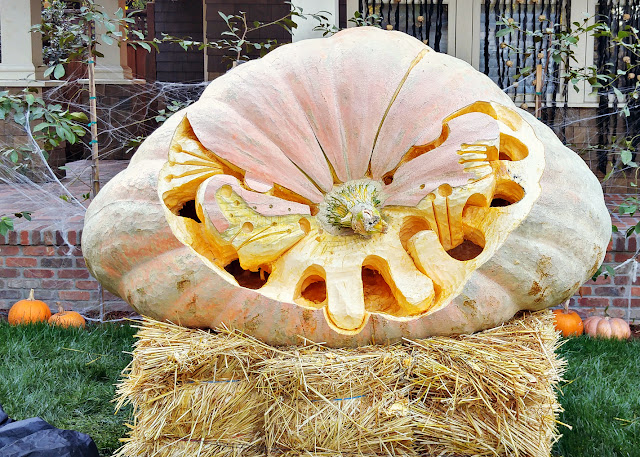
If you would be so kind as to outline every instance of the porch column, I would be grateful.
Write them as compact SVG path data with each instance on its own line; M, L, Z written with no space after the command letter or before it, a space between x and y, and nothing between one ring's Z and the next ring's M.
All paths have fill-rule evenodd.
M330 22L339 27L339 0L294 0L293 4L303 9L303 14L314 13L325 11L331 13ZM292 41L295 42L310 38L322 38L322 32L312 30L319 23L311 18L303 19L298 17L292 19L297 23L297 28L292 30Z
M13 82L24 85L26 82L43 79L44 68L42 64L42 43L40 35L30 32L31 25L40 23L41 17L41 0L0 0L0 37L2 48L0 66L0 84L6 86Z
M126 46L119 46L115 43L111 45L102 44L95 48L105 56L96 59L96 65L95 76L98 83L102 83L117 82L125 80L129 80L133 78L131 69L127 64L127 51ZM118 8L125 9L125 0L97 0L96 3L104 8L109 17L113 18ZM100 24L96 24L96 35L100 41L100 35L106 31Z

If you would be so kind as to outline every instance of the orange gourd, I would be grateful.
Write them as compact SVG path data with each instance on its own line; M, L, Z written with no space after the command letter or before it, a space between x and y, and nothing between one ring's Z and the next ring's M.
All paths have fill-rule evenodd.
M74 311L65 311L63 307L58 303L58 312L52 316L48 319L49 324L60 326L65 328L72 327L85 327L86 322L82 315Z
M630 328L628 323L622 319L618 318L614 318L597 316L591 316L584 321L584 332L590 336L608 339L614 338L617 339L624 340L629 338L631 334Z
M569 311L568 306L570 301L566 301L563 305L563 309L554 310L553 312L555 320L555 328L562 333L562 337L575 336L583 335L583 323L581 317L574 311Z
M34 300L34 291L32 288L27 299L16 302L11 308L9 312L8 319L9 323L13 325L41 322L46 322L51 316L51 312L47 304L39 300Z

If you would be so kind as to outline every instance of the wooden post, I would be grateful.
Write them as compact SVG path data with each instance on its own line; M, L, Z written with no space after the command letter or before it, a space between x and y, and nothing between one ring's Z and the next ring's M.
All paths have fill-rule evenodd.
M96 58L94 52L94 44L90 42L89 45L88 65L89 87L90 124L91 138L90 142L91 150L91 190L90 195L93 200L100 190L99 163L98 131L97 126L97 101L95 77ZM99 286L99 304L100 322L104 322L104 311L103 288L101 284ZM93 31L94 27L93 24L89 28L89 36L93 36Z
M535 94L535 115L538 120L541 116L541 103L543 83L543 75L542 64L538 64L536 67Z

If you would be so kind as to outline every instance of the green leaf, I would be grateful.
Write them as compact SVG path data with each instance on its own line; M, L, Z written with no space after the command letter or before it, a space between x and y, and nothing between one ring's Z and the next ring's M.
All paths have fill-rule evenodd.
M75 121L87 121L88 119L87 115L85 113L79 112L73 112L68 114L68 117Z
M46 122L43 122L38 124L32 129L33 133L41 131L51 126L49 125L52 125Z
M612 225L612 232L614 233L618 233L619 231L618 227L616 225Z
M512 29L510 28L503 28L495 33L495 37L499 38L500 37L510 34L512 31Z
M109 45L113 45L114 43L114 41L110 36L106 34L102 34L101 37L104 44Z
M148 52L151 52L151 47L148 43L144 42L140 42L139 45Z
M605 268L605 269L609 276L614 277L615 277L615 271L611 266L607 265Z
M52 67L48 67L44 72L44 77L47 77L51 75L55 68L55 66L50 66Z
M620 154L621 161L622 161L624 165L628 165L632 160L632 152L629 150L622 150Z
M13 220L10 218L5 216L1 218L0 219L0 235L5 236L8 232L8 231L13 229Z
M65 74L65 70L63 65L61 64L57 64L55 67L55 68L53 73L55 78L58 79L62 78Z
M18 162L19 158L19 154L18 154L17 150L13 149L11 152L10 157L10 159L14 164Z

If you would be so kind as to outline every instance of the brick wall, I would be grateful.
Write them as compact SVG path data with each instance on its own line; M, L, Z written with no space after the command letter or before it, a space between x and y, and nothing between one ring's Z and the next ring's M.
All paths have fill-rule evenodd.
M571 299L570 308L575 310L584 317L594 314L601 315L607 307L609 316L627 319L640 323L640 277L638 282L630 269L631 263L626 266L616 269L614 277L599 276L595 281L589 280L581 287L576 296ZM635 255L637 247L637 240L635 236L625 239L624 233L614 233L607 252L604 263L613 267L618 266Z
M25 230L9 232L5 237L0 236L0 311L6 311L18 300L27 298L30 289L34 289L36 298L47 302L54 312L57 308L55 302L59 302L68 310L74 310L89 315L96 315L99 310L99 301L98 282L90 276L83 259L80 244L81 232L72 230L64 234L52 231ZM104 296L106 311L131 311L130 307L119 298L105 291Z

